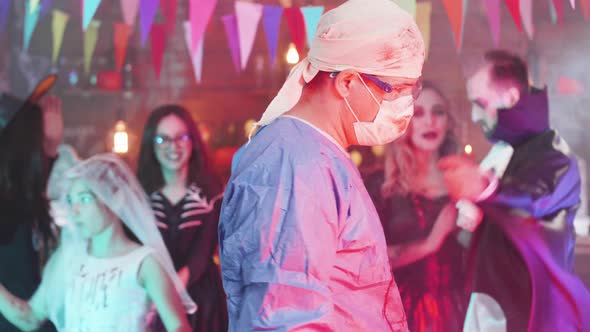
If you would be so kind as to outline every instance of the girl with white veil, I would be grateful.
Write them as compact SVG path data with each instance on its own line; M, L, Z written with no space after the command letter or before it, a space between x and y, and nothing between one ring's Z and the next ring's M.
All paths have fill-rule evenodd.
M142 189L126 164L113 154L105 154L93 157L78 164L66 172L60 204L67 209L67 225L63 228L61 245L46 266L41 284L29 302L15 297L0 284L0 313L22 330L34 330L46 319L50 319L60 331L75 332L113 331L137 332L145 331L150 309L153 303L168 331L191 331L184 312L196 312L196 306L179 279L156 226L152 210Z

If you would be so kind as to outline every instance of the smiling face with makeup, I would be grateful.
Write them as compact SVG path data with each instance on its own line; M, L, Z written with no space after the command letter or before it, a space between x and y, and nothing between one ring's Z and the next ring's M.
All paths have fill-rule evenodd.
M427 152L433 152L438 151L445 139L449 128L449 106L447 101L437 92L433 89L429 88L425 88L415 102L414 115L410 124L409 133L409 138L412 146L417 149Z
M176 172L188 166L193 147L189 130L186 124L182 119L175 115L171 114L161 119L156 130L156 136L154 140L154 145L155 155L162 168L163 171Z

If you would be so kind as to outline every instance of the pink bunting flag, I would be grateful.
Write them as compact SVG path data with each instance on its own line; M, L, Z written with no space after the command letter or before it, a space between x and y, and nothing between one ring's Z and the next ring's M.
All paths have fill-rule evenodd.
M125 23L116 22L114 25L114 45L116 65L116 71L120 73L124 62L128 45L129 37L131 33L132 27Z
M520 12L519 0L505 0L511 15L519 31L522 31L521 15Z
M493 41L496 48L499 44L500 34L500 0L483 0L489 23Z
M228 41L235 70L238 74L240 71L240 52L239 35L238 30L237 19L235 15L227 15L222 17L222 22L223 22Z
M301 11L299 7L292 7L288 8L285 8L284 12L288 25L290 35L291 39L295 46L299 54L305 54L305 43L306 35L304 18Z
M582 8L582 11L584 16L587 21L590 21L590 0L580 0L580 4Z
M533 13L533 0L520 0L520 10L522 21L523 26L526 33L529 39L532 40L534 36Z
M144 46L150 33L151 28L159 6L159 0L141 0L141 5L139 9L140 14L141 42Z
M185 36L185 41L191 60L195 77L196 83L201 83L202 79L202 68L204 48L204 37L200 39L199 44L195 52L192 51L192 46L191 25L190 21L186 21L183 25Z
M259 22L262 16L263 9L263 5L249 2L237 1L235 4L235 10L237 19L240 42L240 49L241 69L244 70L248 62L253 46L256 35Z
M164 24L153 24L151 28L151 47L152 61L153 61L156 78L159 80L166 41L166 28Z
M570 0L570 4L573 10L574 8L574 11L576 7L575 0Z
M141 0L120 0L121 10L123 14L124 21L127 25L132 26L134 26L137 14L139 7L139 1Z
M194 53L199 45L199 41L203 36L209 23L211 17L217 4L217 0L190 0L189 7L189 19L191 23L192 31L191 30L192 42L192 49Z
M563 0L553 0L552 2L556 13L557 15L557 21L559 24L563 23Z
M549 12L550 17L552 24L557 24L557 14L552 0L548 0Z
M166 23L167 31L169 34L173 34L175 28L176 22L177 0L166 0L164 3L163 9L164 11L164 15L166 19Z

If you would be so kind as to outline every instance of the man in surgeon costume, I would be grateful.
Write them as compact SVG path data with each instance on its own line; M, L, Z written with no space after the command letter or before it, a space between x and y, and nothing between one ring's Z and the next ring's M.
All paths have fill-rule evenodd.
M468 97L473 104L472 117L479 124L490 141L499 144L507 144L513 151L502 174L494 174L498 167L484 175L472 161L458 156L449 157L441 162L451 197L478 201L477 208L483 213L483 220L474 233L470 274L472 280L470 302L464 327L464 332L573 332L590 331L590 294L573 272L575 237L573 221L580 199L580 176L577 161L567 144L549 124L549 105L546 91L529 86L526 63L517 56L502 50L486 52L484 64L467 81ZM500 167L501 153L491 163Z
M383 231L378 216L357 169L345 149L352 145L381 145L395 140L406 130L412 115L425 53L424 42L413 18L390 0L351 0L324 14L321 18L307 58L294 67L286 81L257 124L261 127L251 141L241 148L234 157L231 177L226 190L219 225L220 255L224 288L226 292L231 331L407 331L407 323L397 287L391 273Z

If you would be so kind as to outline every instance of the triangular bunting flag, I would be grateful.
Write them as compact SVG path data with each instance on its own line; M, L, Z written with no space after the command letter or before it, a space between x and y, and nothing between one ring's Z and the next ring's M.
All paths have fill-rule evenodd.
M416 22L422 34L424 41L426 49L426 55L428 55L430 42L431 30L431 23L432 3L428 1L422 2L417 3L416 10Z
M166 26L168 34L173 34L174 32L176 21L177 0L166 0L163 7L164 13L166 20Z
M8 14L10 13L12 0L3 0L5 1L0 1L0 36L1 38L1 34L5 31L6 23L7 25Z
M305 54L305 24L303 16L301 11L299 7L291 7L289 8L285 8L284 13L287 20L290 35L291 39L295 46L299 54Z
M580 4L582 8L582 11L584 15L585 19L590 21L590 0L580 0Z
M570 4L573 10L574 8L574 11L576 7L575 3L575 0L570 0Z
M522 31L521 15L520 13L519 0L505 0L506 3L508 7L510 13L519 31Z
M164 24L153 24L151 30L151 47L152 61L153 61L156 78L159 80L166 41L166 28Z
M24 31L23 50L27 51L28 50L33 31L34 31L39 19L40 12L40 8L38 5L32 13L30 10L30 0L25 0L25 12L24 27Z
M157 12L159 4L159 0L141 0L141 2L139 10L140 14L141 44L144 46L150 33L150 30Z
M132 31L132 27L125 23L116 22L114 25L114 44L116 67L116 71L121 72L123 64L125 59L126 53L128 46L129 37Z
M533 16L533 0L520 0L520 9L523 27L529 39L532 40L534 35Z
M550 17L552 24L556 24L558 20L558 18L556 10L554 4L552 0L548 0L549 4L548 3L550 13Z
M84 32L87 28L90 22L93 18L101 2L101 0L81 0L82 6L83 28Z
M96 20L92 20L89 24L88 27L84 33L84 70L87 75L90 73L91 62L95 48L98 38L98 34L100 26L100 22Z
M553 1L554 8L557 15L557 22L561 24L562 22L563 24L563 0L553 0L552 3Z
M209 23L211 17L215 9L218 0L190 0L189 8L189 19L191 23L192 31L191 30L192 42L192 47L193 53L197 48L200 40L203 36Z
M417 0L394 0L395 3L403 9L407 11L411 16L416 17L417 4Z
M235 10L237 19L240 42L240 48L241 70L245 69L248 62L256 35L259 22L262 16L263 5L259 4L240 1L236 1L235 6Z
M301 11L303 16L306 27L306 33L308 46L311 48L312 41L314 37L321 15L323 14L324 8L323 6L311 6L307 7L301 7Z
M34 11L38 9L39 3L41 1L37 0L30 0L29 5L29 13L33 13Z
M462 13L461 26L461 44L459 48L459 49L461 48L463 36L463 32L465 31L464 27L465 25L467 12L468 6L468 1L470 0L463 0L463 4L462 9L463 9Z
M141 0L120 0L121 10L123 14L124 21L127 25L132 26L134 26L137 14L139 7L139 1Z
M69 19L69 15L61 10L54 10L53 13L52 25L53 43L52 58L52 62L55 66L61 48L66 25Z
M196 82L201 84L202 78L202 67L204 48L204 37L200 39L196 52L193 52L192 49L191 22L187 21L183 24L185 35L185 41L191 60L195 77Z
M240 71L240 52L239 35L238 30L237 19L235 15L227 15L222 17L222 22L223 22L227 37L235 70L238 74Z
M454 33L456 48L458 51L461 47L462 39L463 13L464 13L462 1L448 0L443 0L443 4L447 13L452 28Z
M489 23L493 41L496 48L499 44L500 34L500 0L483 0Z
M43 18L49 11L53 6L53 0L42 0L40 5L41 7L40 17Z
M283 12L283 8L278 6L264 6L263 15L263 25L267 41L269 52L269 62L273 67L275 63L276 53L278 41L281 17Z

